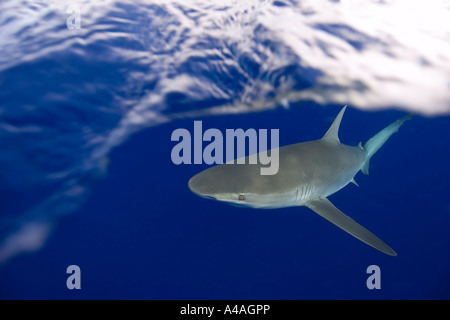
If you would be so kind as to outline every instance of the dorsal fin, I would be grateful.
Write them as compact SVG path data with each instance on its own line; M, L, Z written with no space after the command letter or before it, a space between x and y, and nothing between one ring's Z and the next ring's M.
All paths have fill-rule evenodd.
M325 134L322 139L331 142L340 142L338 135L339 127L344 113L346 109L347 105L341 109L341 110L328 130Z

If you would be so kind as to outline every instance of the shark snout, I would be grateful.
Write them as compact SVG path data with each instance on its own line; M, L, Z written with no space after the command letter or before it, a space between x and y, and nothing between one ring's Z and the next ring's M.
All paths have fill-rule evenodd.
M195 176L191 178L188 183L188 186L191 191L192 192L198 195L200 195L197 186L196 180L196 176Z
M206 198L215 199L211 193L211 188L208 182L202 174L201 172L193 177L189 180L188 185L189 189L195 194L202 197Z

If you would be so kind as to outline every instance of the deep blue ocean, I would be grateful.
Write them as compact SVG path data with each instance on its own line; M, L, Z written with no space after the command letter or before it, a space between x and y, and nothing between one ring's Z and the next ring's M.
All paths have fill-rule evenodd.
M420 30L406 29L420 11L425 18L433 13L409 3L404 17L390 20L402 8L401 1L370 1L359 3L332 1L174 1L7 1L0 2L0 299L450 299L450 202L448 180L450 176L450 70L448 24L421 24ZM339 132L341 142L353 146L365 141L394 121L410 113L414 114L372 158L368 177L360 172L354 177L360 187L350 184L328 198L341 210L382 239L399 254L390 257L360 242L305 207L264 210L236 207L198 197L188 189L188 179L210 166L203 164L173 164L171 132L183 127L193 134L194 120L202 120L203 129L279 129L280 146L322 138L341 108L348 104ZM80 266L81 289L69 290L66 284L70 264ZM368 266L379 266L381 289L367 288ZM434 22L449 15L449 8L442 9Z

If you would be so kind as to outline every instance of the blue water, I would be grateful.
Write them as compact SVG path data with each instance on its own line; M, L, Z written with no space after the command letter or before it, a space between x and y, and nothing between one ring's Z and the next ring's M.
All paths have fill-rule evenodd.
M308 54L303 55L277 34L272 20L285 14L284 24L313 16L309 2L250 1L246 4L231 1L221 4L147 1L139 5L126 1L106 1L102 6L82 1L81 30L68 30L66 6L49 1L5 1L0 16L0 220L0 299L337 299L450 299L450 201L448 195L450 126L448 90L415 92L420 98L439 97L421 108L399 89L396 100L380 96L380 104L373 103L379 87L388 92L393 84L384 78L375 83L363 75L349 87L330 76L327 59L319 69ZM387 256L358 241L304 207L269 210L239 208L197 197L186 187L189 179L208 165L175 165L171 160L171 132L180 127L193 132L194 120L203 120L203 129L280 129L280 146L321 138L344 103L349 104L340 129L340 141L353 146L366 141L381 129L409 112L419 113L393 136L372 159L369 177L360 173L355 177L360 187L351 184L329 198L337 207L380 237L398 253L397 257ZM311 26L317 48L332 60L334 46L339 38L349 51L361 56L380 44L387 51L390 43L354 29L353 24L338 26L332 21ZM81 290L68 290L66 267L75 264L81 268ZM377 264L381 271L381 289L368 290L366 268ZM408 75L399 76L406 88ZM331 9L340 5L336 1L328 2ZM428 68L439 68L438 60ZM365 109L384 109L373 113ZM334 40L321 36L330 33ZM347 61L349 70L355 67Z

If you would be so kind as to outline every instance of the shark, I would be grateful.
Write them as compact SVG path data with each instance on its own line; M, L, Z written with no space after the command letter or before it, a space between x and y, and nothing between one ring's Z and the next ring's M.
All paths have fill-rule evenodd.
M351 146L341 143L338 135L340 124L347 106L344 106L336 117L332 124L321 139L283 146L278 148L279 158L279 171L273 175L260 175L261 164L251 164L246 160L244 164L232 163L227 163L211 167L193 176L188 183L189 189L195 194L201 197L227 203L236 206L260 209L273 209L298 206L305 206L354 237L385 254L396 257L396 252L378 237L334 206L327 198L351 183L358 185L353 177L360 171L367 175L369 174L369 164L372 157L380 148L412 115L408 115L390 124L367 141L363 146L361 142L356 146Z

